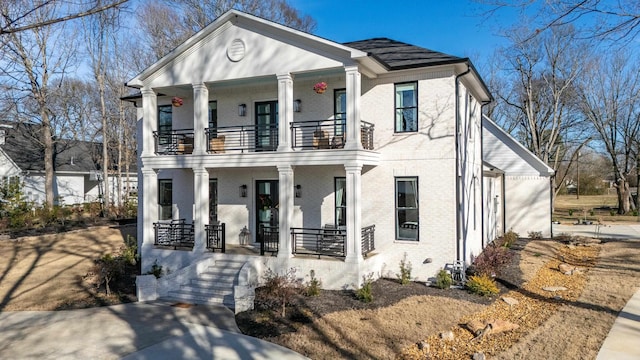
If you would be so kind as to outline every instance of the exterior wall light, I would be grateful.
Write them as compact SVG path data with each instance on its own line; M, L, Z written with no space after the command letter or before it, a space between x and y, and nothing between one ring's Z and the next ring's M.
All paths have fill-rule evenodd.
M301 100L299 99L295 99L293 103L293 108L294 112L301 112Z
M242 117L246 116L246 111L247 109L246 104L240 104L238 107L238 115Z
M240 197L246 198L247 196L247 185L243 184L244 185L240 185L239 190Z
M297 198L301 198L301 184L300 186L299 184L295 186L295 197Z

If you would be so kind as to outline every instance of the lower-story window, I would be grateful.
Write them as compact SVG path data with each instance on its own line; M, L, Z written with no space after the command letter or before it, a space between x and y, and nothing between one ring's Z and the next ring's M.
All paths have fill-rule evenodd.
M335 180L335 226L346 226L346 178L342 177L336 177Z
M395 209L396 231L396 239L401 240L406 240L419 241L419 213L418 190L418 177L395 177Z
M172 220L172 179L159 179L158 182L158 194L159 216L159 220Z

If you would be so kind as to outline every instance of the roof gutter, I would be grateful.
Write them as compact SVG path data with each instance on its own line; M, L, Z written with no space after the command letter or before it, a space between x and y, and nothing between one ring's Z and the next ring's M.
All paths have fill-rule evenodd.
M471 72L471 68L467 62L467 70L455 77L455 104L454 108L456 113L455 116L455 164L456 168L455 172L456 178L456 195L455 193L456 201L456 261L463 261L464 257L462 253L463 248L462 239L462 235L463 231L462 227L461 200L461 189L462 189L460 169L461 166L460 161L460 133L459 93L459 79Z
M481 247L484 249L488 241L487 236L485 232L485 216L484 181L484 177L481 175L480 188L481 200ZM480 115L480 152L482 161L481 162L484 167L483 146L484 145L483 138L483 130L484 126L483 122L484 118L483 111L484 106L488 105L492 100L481 102ZM481 170L481 174L483 173L483 170Z

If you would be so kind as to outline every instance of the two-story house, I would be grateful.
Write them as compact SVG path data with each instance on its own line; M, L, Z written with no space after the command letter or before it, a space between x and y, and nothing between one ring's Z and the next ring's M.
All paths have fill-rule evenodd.
M483 246L481 116L482 106L492 100L489 91L470 60L383 38L341 44L234 10L226 13L128 82L129 87L139 88L139 212L138 233L144 273L155 263L168 272L151 293L191 301L213 301L216 293L230 306L253 286L267 268L280 273L292 268L307 279L312 269L324 288L358 287L366 275L395 277L402 259L411 264L413 278L425 281L447 265L470 262ZM224 272L231 274L229 279L219 278Z

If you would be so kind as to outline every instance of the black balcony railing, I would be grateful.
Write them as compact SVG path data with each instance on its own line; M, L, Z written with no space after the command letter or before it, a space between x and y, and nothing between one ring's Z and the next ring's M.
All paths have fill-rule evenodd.
M223 223L221 224L210 224L205 226L207 238L207 243L206 248L214 252L219 249L224 254L226 250L225 231L225 224Z
M276 124L270 124L268 125L225 126L225 127L209 128L205 129L207 136L207 152L214 154L218 154L232 151L249 152L276 151L278 146L278 128Z
M333 227L326 227L324 228L291 228L292 248L293 254L317 255L318 257L323 256L346 257L346 230Z
M372 225L362 228L361 233L361 244L362 254L365 256L371 252L375 249L375 243L374 239L375 231L375 225Z
M346 124L345 120L315 120L311 121L300 121L291 123L292 141L292 148L311 149L339 149L343 148L346 140ZM364 149L373 150L373 141L374 125L367 122L361 121L361 141Z
M162 222L154 223L155 240L154 245L158 246L178 248L193 248L194 244L194 228L193 224L186 223L183 218L180 220L172 220L168 222Z
M260 249L260 254L263 255L268 252L274 255L278 253L279 243L279 228L276 226L261 226L260 231L260 238L262 239Z
M193 152L194 140L194 129L183 129L180 130L154 131L155 147L155 153L162 155L177 155L190 154Z

